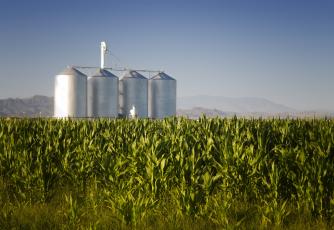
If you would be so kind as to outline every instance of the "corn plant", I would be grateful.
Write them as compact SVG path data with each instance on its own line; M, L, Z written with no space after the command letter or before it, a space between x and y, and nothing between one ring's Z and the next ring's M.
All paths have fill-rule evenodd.
M65 220L73 225L89 219L89 209L94 213L94 218L99 218L99 213L108 213L109 217L125 225L135 226L147 219L159 216L173 215L173 218L188 217L194 221L205 218L212 223L224 227L229 224L241 225L253 217L258 223L268 227L285 225L298 214L305 213L312 218L332 223L334 214L334 121L330 119L273 119L211 118L201 117L198 121L175 117L161 120L136 119L132 120L118 119L77 120L73 119L0 119L0 201L6 207L27 207L39 204L56 206L65 203L68 207ZM0 225L7 226L12 212L2 211ZM98 223L103 220L94 220L85 226ZM172 206L173 213L168 213ZM86 211L79 210L87 207Z

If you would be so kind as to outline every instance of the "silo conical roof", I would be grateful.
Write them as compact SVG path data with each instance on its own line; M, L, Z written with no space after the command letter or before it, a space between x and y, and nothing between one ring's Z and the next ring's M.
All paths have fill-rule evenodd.
M151 78L150 80L175 80L175 79L168 75L163 72L161 72Z
M86 76L86 75L75 68L73 67L68 67L66 68L57 75L77 75Z
M147 79L147 78L136 71L132 70L128 70L130 71L126 71L123 76L122 79L131 78Z
M96 73L93 75L91 76L94 77L106 77L117 78L117 76L116 76L110 72L104 69L100 69L102 68L98 69Z

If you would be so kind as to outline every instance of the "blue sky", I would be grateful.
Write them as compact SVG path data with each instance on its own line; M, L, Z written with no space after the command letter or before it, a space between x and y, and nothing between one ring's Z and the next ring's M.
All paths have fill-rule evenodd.
M178 97L202 94L232 97L262 97L298 109L319 109L334 110L334 0L204 0L200 1L180 0L136 0L84 1L0 0L0 98L15 97L27 97L37 94L53 96L54 76L68 65L99 66L99 41L106 40L113 55L108 57L107 64L113 66L123 66L132 68L161 69L178 80Z

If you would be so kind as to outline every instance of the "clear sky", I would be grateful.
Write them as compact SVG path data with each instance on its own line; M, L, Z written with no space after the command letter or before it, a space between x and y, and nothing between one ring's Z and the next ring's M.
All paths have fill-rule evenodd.
M106 61L109 66L123 66L132 68L161 69L178 80L178 97L200 94L233 97L262 97L298 109L319 109L334 110L334 0L167 0L111 0L107 1L33 0L0 0L0 98L15 97L27 97L37 94L53 96L54 76L68 65L99 66L99 41L106 40L109 44L109 48L116 58L112 56Z

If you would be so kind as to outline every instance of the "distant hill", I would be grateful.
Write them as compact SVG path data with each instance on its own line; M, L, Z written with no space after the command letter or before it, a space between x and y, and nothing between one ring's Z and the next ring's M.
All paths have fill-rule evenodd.
M205 108L201 107L195 107L191 109L178 109L177 112L177 116L184 116L191 119L196 119L201 116L204 115L208 117L234 117L232 116L251 118L249 117L257 118L261 118L259 117L266 118L289 118L306 118L306 117L310 118L317 117L319 118L324 117L333 118L334 116L334 112L318 111L307 111L285 112L278 112L274 113L262 112L251 112L246 113L224 112L220 110Z
M179 98L177 102L178 106L177 112L177 116L185 116L192 119L195 119L204 114L208 117L230 117L235 115L239 116L254 117L330 117L334 117L334 112L318 111L297 111L283 105L277 104L268 100L259 98L230 98L222 97L200 96L193 96L195 97ZM0 99L0 116L21 117L53 117L53 97L37 95L30 98L16 98Z
M261 98L246 97L240 98L234 98L219 96L215 96L197 95L199 96L183 97L178 99L177 103L179 109L191 109L197 107L220 110L220 111L231 112L240 114L261 113L287 113L296 112L296 110L280 104Z
M25 98L21 99L19 98L15 98L1 99L0 102L0 116L5 116L26 117L38 117L40 116L45 117L49 117L53 115L53 98L51 97L37 95L30 98Z
M236 115L236 113L229 112L225 112L215 109L211 109L200 107L193 107L195 108L187 109L177 109L177 116L183 116L187 117L191 119L196 119L201 116L204 115L208 117L230 117Z

